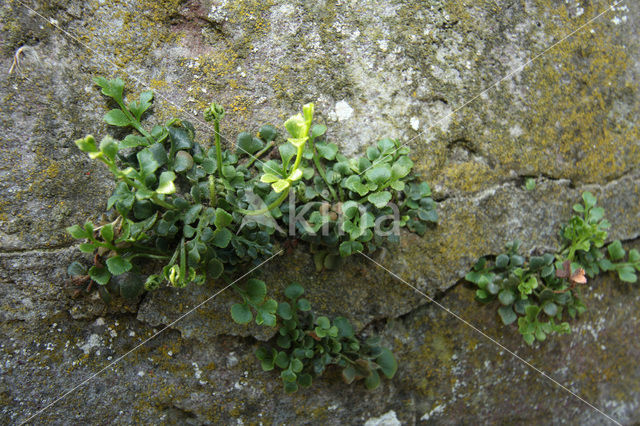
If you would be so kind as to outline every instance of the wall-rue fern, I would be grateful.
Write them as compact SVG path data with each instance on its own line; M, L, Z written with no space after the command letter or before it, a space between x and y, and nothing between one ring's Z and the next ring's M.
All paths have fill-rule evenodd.
M361 158L348 158L340 153L337 145L325 141L326 126L312 123L314 104L305 105L302 112L284 122L289 136L283 141L273 125L262 126L255 137L245 131L238 136L236 152L222 149L219 129L225 111L214 102L205 112L205 118L214 123L213 147L207 149L195 140L195 128L188 122L177 118L146 130L143 121L153 99L152 92L141 92L139 99L127 102L124 97L124 83L119 79L96 78L103 94L113 99L119 107L107 112L105 122L131 132L119 140L107 135L99 144L92 135L75 142L91 158L103 162L116 178L117 186L107 205L112 220L96 225L91 222L67 228L74 238L85 240L79 247L82 251L95 254L94 263L86 272L77 263L69 270L98 284L102 296L107 299L113 294L133 297L146 290L153 290L164 282L181 288L191 282L202 285L207 279L230 278L240 266L257 262L274 253L274 244L292 229L296 238L310 243L319 268L335 266L338 259L362 250L375 251L385 240L397 241L396 227L404 227L423 235L428 224L437 222L436 208L428 184L415 181L408 149L389 139L382 139ZM283 203L289 197L297 197L296 211L289 211L291 203ZM142 274L149 270L149 259L159 266L150 274ZM145 275L142 286L136 274ZM272 158L263 162L260 157Z
M637 281L636 271L640 271L640 253L634 249L629 251L627 261L624 261L626 254L620 241L613 241L604 251L604 246L610 224L604 218L604 210L596 205L597 200L589 191L582 194L583 203L572 206L576 214L562 227L560 234L563 244L559 252L526 258L518 252L519 242L507 244L505 252L492 259L488 257L480 258L471 271L466 275L466 279L477 286L476 299L484 303L499 302L498 313L504 325L509 325L517 321L518 329L527 343L531 344L536 340L543 341L551 333L568 333L572 330L565 318L573 318L587 310L580 297L581 286L587 283L587 277L593 278L602 271L616 271L621 280L632 283Z
M332 320L325 316L317 316L311 310L311 303L303 297L304 289L298 284L294 283L287 287L284 293L288 301L277 303L273 300L266 298L266 284L261 280L250 279L244 288L237 288L245 302L236 304L232 308L232 317L238 323L249 323L253 318L252 310L255 310L256 323L267 325L281 324L272 344L261 346L256 353L264 371L270 371L277 367L281 370L280 375L286 392L295 392L300 387L307 387L311 385L314 378L320 377L328 366L334 365L342 369L342 376L345 382L350 383L362 379L367 389L373 389L379 386L381 375L390 379L395 375L397 368L396 360L390 350L380 346L380 338L372 337L362 341L355 336L353 327L345 317L337 317Z
M397 241L401 226L421 235L438 219L428 184L415 180L408 148L390 139L382 139L361 157L349 158L341 154L337 145L326 140L326 126L313 123L314 104L304 105L302 113L294 115L284 123L287 135L284 139L273 125L263 125L255 136L245 131L238 136L235 152L221 147L220 126L225 114L221 106L213 102L203 116L214 125L213 146L206 148L196 140L196 130L190 122L176 118L148 127L153 92L144 90L137 99L125 99L123 80L95 78L96 85L118 106L103 116L107 124L121 128L118 139L108 135L98 143L92 135L76 141L76 145L91 158L104 163L116 179L117 185L107 204L106 219L96 224L90 221L67 228L72 237L82 240L79 250L93 255L90 266L75 261L67 269L79 291L96 289L107 303L115 296L133 298L164 285L183 287L190 283L201 285L213 280L229 281L247 265L256 264L272 255L279 241L291 236L308 243L318 269L337 267L340 259L361 251L373 251L386 241ZM301 345L305 352L278 352L281 367L287 357L285 388L291 391L296 383L303 386L322 373L320 365L339 364L350 382L362 376L369 387L376 385L379 371L390 378L395 370L393 356L370 341L359 342L340 317L333 321L307 312L301 298L295 306L266 298L266 287L250 280L246 287L235 286L243 302L233 306L231 313L235 322L248 323L254 309L257 323L275 327L279 318L287 331L292 346Z

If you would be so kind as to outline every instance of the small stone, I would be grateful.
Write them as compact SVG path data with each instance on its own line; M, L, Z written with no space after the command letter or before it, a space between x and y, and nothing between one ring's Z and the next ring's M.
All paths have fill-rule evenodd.
M379 417L371 418L365 422L365 426L400 426L401 424L396 415L395 411L393 409Z
M352 117L354 109L345 101L343 100L336 103L335 110L336 116L338 121L342 121L347 120Z

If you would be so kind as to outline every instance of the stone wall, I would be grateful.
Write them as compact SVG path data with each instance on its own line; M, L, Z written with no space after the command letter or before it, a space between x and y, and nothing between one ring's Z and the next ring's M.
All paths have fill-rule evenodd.
M0 123L0 401L1 423L18 424L70 391L31 423L75 424L132 423L174 424L287 423L291 424L554 423L602 424L607 418L515 357L511 351L624 425L640 421L639 287L606 276L590 282L584 296L589 311L573 324L573 333L527 347L515 328L501 326L494 309L480 307L460 279L478 256L498 253L505 243L518 237L527 251L557 248L557 231L584 189L597 195L613 227L609 235L637 248L640 231L640 150L639 134L640 6L627 0L607 11L610 2L549 0L309 1L200 0L62 1L8 0L0 6ZM319 120L328 124L328 136L349 153L360 152L384 135L410 144L418 173L433 186L441 221L422 238L403 233L400 244L376 253L375 260L505 346L501 348L363 257L350 259L340 271L315 272L310 254L302 249L266 265L260 272L275 296L291 281L301 281L319 312L348 316L363 334L380 333L399 358L398 375L373 392L343 384L336 373L327 374L310 389L286 396L276 375L262 372L252 352L270 333L232 324L228 312L235 295L225 292L139 348L139 344L214 293L221 285L159 290L134 302L105 305L95 297L71 298L65 289L66 267L79 253L64 228L89 218L98 219L114 185L107 171L80 152L72 141L89 133L100 135L113 131L100 121L108 106L90 79L98 75L123 78L134 92L150 88L156 92L155 119L182 116L194 122L205 145L211 131L202 120L202 109L214 99L228 110L222 129L228 144L239 132L268 122L278 126L304 103L314 100ZM526 177L535 178L536 190L524 190ZM20 63L8 74L17 51Z

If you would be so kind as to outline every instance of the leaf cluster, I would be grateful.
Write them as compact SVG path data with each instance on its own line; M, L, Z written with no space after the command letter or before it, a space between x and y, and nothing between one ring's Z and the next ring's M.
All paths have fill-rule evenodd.
M96 78L95 82L118 107L107 112L104 121L121 129L119 140L108 135L98 143L92 135L76 141L76 145L93 159L103 162L115 177L117 185L107 204L112 218L98 225L88 222L67 228L72 237L82 240L80 251L94 254L94 264L82 272L112 295L132 295L157 288L164 282L176 287L183 287L190 283L202 284L211 279L228 279L245 265L259 262L274 253L274 245L285 236L290 224L290 204L283 201L296 195L307 204L305 212L295 217L307 219L312 227L305 227L296 221L294 229L299 238L310 243L322 267L334 266L337 259L365 249L374 250L384 242L397 240L397 235L374 235L373 226L390 214L389 200L399 203L402 216L399 222L414 232L424 233L426 224L438 220L428 184L417 183L411 173L412 163L408 156L409 150L386 138L368 150L366 157L350 159L340 154L337 145L325 141L326 126L313 123L314 104L306 104L301 112L284 122L289 137L282 141L276 128L270 125L262 126L256 136L246 132L239 133L235 152L221 148L219 125L225 114L221 105L214 103L205 111L205 119L212 121L215 129L211 147L206 148L196 140L196 130L190 122L174 118L149 130L143 124L152 107L153 93L147 91L132 99L125 99L123 80ZM123 292L113 286L114 278L125 274L132 281L124 285L136 290ZM328 230L324 233L313 232L323 226ZM99 292L107 299L104 289Z
M603 246L607 237L607 231L610 227L610 223L604 218L604 209L596 206L597 200L595 196L589 192L582 193L583 204L574 204L573 209L576 214L561 228L560 236L564 243L563 247L560 254L563 258L580 263L591 278L600 272L598 262L602 257L599 249Z
M87 271L93 281L103 286L111 282L111 278L132 270L140 272L143 264L135 260L158 261L163 265L156 272L140 282L138 274L133 275L138 291L126 293L136 296L145 289L154 290L163 280L177 287L183 287L189 283L203 284L207 278L218 278L225 272L232 273L236 265L245 264L271 254L273 245L269 236L274 230L256 224L239 230L240 215L233 216L237 200L250 177L247 167L237 166L237 156L225 150L220 162L216 162L216 149L205 150L195 139L195 130L191 123L175 119L162 126L154 126L149 133L140 126L139 120L152 98L143 92L139 99L126 103L122 97L122 82L118 79L112 80L96 79L104 94L113 98L121 107L119 115L112 110L104 117L107 123L132 130L122 141L107 136L98 145L92 135L77 141L77 146L91 157L104 162L119 182L106 207L115 210L116 220L95 228L91 222L67 228L73 238L88 240L79 247L81 251L96 254L98 260Z
M604 209L596 206L597 200L595 196L589 192L582 193L583 204L574 204L573 209L575 213L566 225L562 227L560 235L564 242L563 248L560 253L561 257L581 265L589 277L593 278L601 272L615 271L621 281L633 283L637 281L636 271L640 271L640 253L635 249L630 250L628 254L628 261L624 261L627 254L619 240L614 241L607 246L605 252L604 247L608 235L607 231L611 225L604 217Z
M431 190L427 182L417 182L411 171L414 164L408 156L410 148L401 146L398 142L390 139L382 139L374 146L368 148L365 156L348 158L339 153L337 145L324 141L326 127L317 125L312 127L309 148L304 150L302 163L303 171L301 181L295 185L296 196L305 203L297 207L295 212L289 212L290 205L283 206L283 219L285 227L291 226L290 217L296 218L295 226L300 239L310 243L317 269L334 268L340 259L361 251L374 251L386 241L398 242L400 228L405 227L417 234L424 235L429 225L437 222L438 216L435 203L431 196ZM314 166L318 173L312 173Z
M363 250L376 250L384 241L397 241L399 226L422 235L429 224L437 221L436 206L427 183L415 181L408 149L389 139L381 140L362 157L349 158L341 154L336 144L326 141L326 126L313 123L314 104L303 105L302 113L291 116L284 124L287 134L283 141L274 125L263 125L255 136L247 132L239 133L235 151L221 148L220 122L226 114L221 106L213 102L204 112L205 120L213 122L214 132L209 149L197 141L195 127L188 121L175 118L150 128L143 123L151 112L153 93L149 91L125 98L123 80L96 78L95 82L116 107L104 115L105 123L120 128L119 137L106 136L99 142L91 135L76 141L76 145L92 159L103 162L116 179L116 188L107 201L107 217L98 224L89 221L66 229L72 237L81 240L80 251L94 255L90 267L74 261L67 271L76 283L96 284L101 297L108 303L114 297L135 298L166 283L178 288L222 278L228 281L247 264L257 263L274 253L274 247L291 226L300 239L310 244L320 268L335 266L338 259ZM379 339L359 340L346 317L315 316L301 286L295 283L285 290L286 301L279 303L267 296L267 285L259 279L250 279L243 285L233 285L241 300L231 307L231 319L240 324L254 323L279 329L274 344L260 349L257 354L265 371L279 367L286 392L310 385L330 364L339 367L347 384L362 379L369 390L379 385L381 375L392 379L398 366L392 353L379 345ZM283 201L296 197L306 204L290 211L295 204Z
M243 324L247 324L252 321L253 317L252 309L256 311L255 320L256 324L268 326L272 327L276 325L276 310L279 304L274 300L266 297L267 293L267 289L266 285L263 281L255 279L249 279L245 287L235 286L234 290L242 297L243 303L236 303L231 308L231 314L232 318L236 323Z
M270 371L278 368L286 392L295 392L301 387L307 387L331 365L341 369L344 381L349 384L362 379L367 389L373 389L379 386L381 376L392 378L397 370L397 363L391 351L381 346L378 338L370 338L363 341L356 337L352 326L346 318L338 317L331 319L325 316L316 316L311 310L311 306L308 300L303 298L304 290L299 284L293 283L285 289L286 301L277 303L273 323L264 320L263 325L275 325L276 321L280 324L277 335L271 344L260 347L256 353L264 371ZM244 323L251 320L251 313L246 310L251 302L245 305L234 305L236 322ZM260 308L256 308L257 316L261 315Z
M628 254L618 239L607 246L608 258L601 259L598 264L603 271L613 271L617 273L620 280L626 282L633 283L637 282L637 272L640 272L640 253L638 250L634 249L629 250ZM628 258L624 261L626 256Z
M563 321L565 311L572 317L584 311L584 306L569 281L556 276L555 255L548 253L526 259L518 251L519 245L517 241L507 245L505 252L499 255L492 261L486 257L479 260L465 278L477 286L476 299L484 303L496 300L501 304L497 311L504 325L509 325L517 321L519 330L526 342L532 344L534 340L545 340L547 335L553 332L564 333L570 332L569 324Z
M619 240L608 245L606 254L603 249L610 225L604 218L604 209L596 206L597 200L590 192L582 194L583 204L575 204L572 209L577 213L560 229L564 244L557 253L545 253L540 256L526 257L519 253L519 242L513 242L507 245L505 251L493 259L489 257L480 258L469 273L465 276L466 280L476 285L476 299L484 303L499 302L498 314L505 326L517 322L519 331L527 343L531 344L536 340L543 341L551 333L568 333L572 330L566 319L565 312L571 319L587 310L580 298L580 285L587 283L585 274L591 278L603 271L616 271L622 281L636 282L636 271L640 270L640 253L634 249L628 252L628 261L624 261L626 253Z

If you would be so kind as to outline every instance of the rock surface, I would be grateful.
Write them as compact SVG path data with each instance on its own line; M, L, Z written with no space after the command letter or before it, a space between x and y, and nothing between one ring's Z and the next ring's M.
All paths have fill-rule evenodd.
M0 6L0 66L13 73L0 73L1 121L0 152L0 407L3 424L21 423L48 406L32 423L79 424L111 422L184 424L273 423L351 424L479 423L562 423L601 424L609 419L567 391L571 391L624 425L640 421L639 288L605 276L590 283L584 295L589 311L573 324L574 332L528 348L514 329L500 326L494 309L480 307L460 279L478 256L497 253L505 243L518 237L527 251L556 248L558 228L585 189L597 195L612 225L610 236L636 246L640 231L640 75L639 4L625 0L607 12L608 2L506 1L295 2L146 0L77 2L8 0ZM383 135L409 144L417 170L434 187L441 221L422 238L403 233L401 243L376 254L373 260L442 304L435 305L365 257L349 259L340 270L315 273L310 255L303 250L276 259L257 271L277 298L290 281L302 282L317 311L348 316L364 335L380 333L399 358L399 374L374 392L344 385L333 372L296 396L285 395L275 374L261 372L252 352L269 331L232 325L227 313L235 295L225 291L166 330L165 326L217 292L221 284L155 292L134 303L119 303L106 307L94 297L72 299L65 289L66 265L80 255L63 228L91 217L97 220L114 185L106 171L77 150L72 142L83 135L111 132L100 120L107 106L90 80L95 75L121 76L132 90L154 89L156 119L180 115L194 121L205 143L210 132L200 111L214 98L227 108L223 131L229 144L238 132L267 123L278 125L304 102L315 101L320 121L327 122L330 137L347 152L360 152ZM502 348L442 309L442 305L501 344ZM566 390L523 363L523 359L561 384ZM537 180L534 191L523 188L526 176Z

